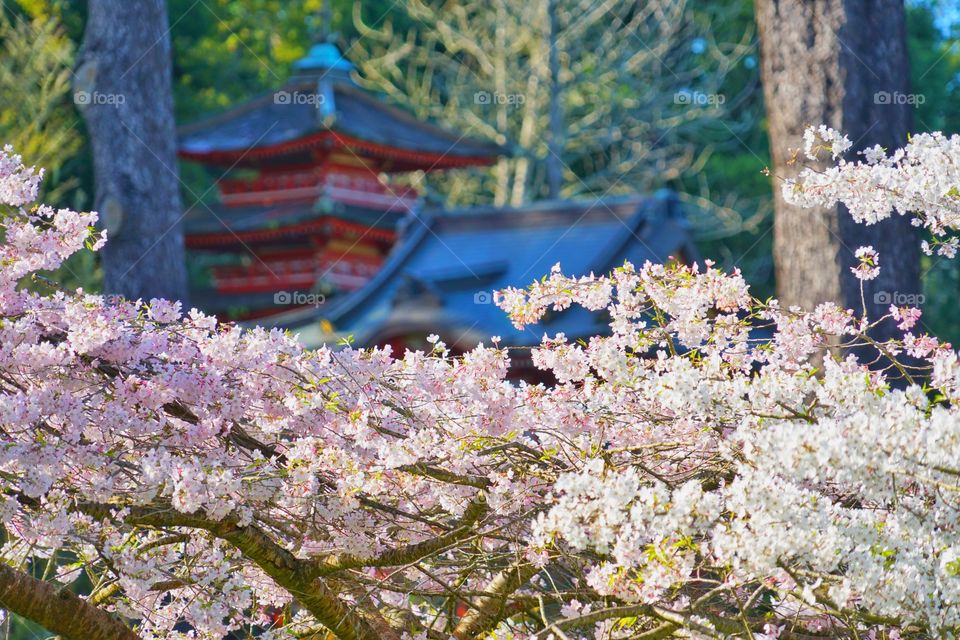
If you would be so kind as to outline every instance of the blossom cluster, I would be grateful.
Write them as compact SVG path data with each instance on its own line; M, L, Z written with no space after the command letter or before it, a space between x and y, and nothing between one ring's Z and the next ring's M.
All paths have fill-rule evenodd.
M560 267L527 289L507 289L496 298L518 327L541 323L547 334L531 356L555 381L554 385L509 382L511 353L497 342L454 357L436 335L429 350L394 354L387 348L306 350L281 330L241 329L174 302L107 299L81 291L37 294L22 286L23 279L105 239L94 228L95 216L31 205L39 174L8 153L0 154L4 241L0 248L0 515L6 534L0 553L5 564L61 586L84 588L84 604L124 622L136 637L154 640L333 637L354 640L500 639L523 640L660 637L940 637L960 631L960 419L960 360L952 347L918 331L919 310L893 307L886 318L865 318L829 302L806 312L755 299L741 275L706 265L625 265L606 275L564 276ZM549 334L549 314L575 305L608 316L609 332L593 337ZM872 326L893 318L903 337L877 345L869 336ZM868 364L856 358L867 346L879 352Z
M0 154L0 203L17 207L34 202L38 196L40 183L44 172L24 165L21 156L14 154L11 145L5 145Z
M851 146L849 139L833 129L822 126L806 130L804 138L804 156L815 161L820 151L828 150L836 164L822 170L815 167L804 168L796 179L783 180L782 193L788 202L801 206L831 206L838 202L845 205L856 221L871 224L895 214L910 215L914 224L927 228L934 236L933 243L924 241L923 248L929 254L933 252L952 258L956 253L960 240L948 234L960 228L960 135L947 136L938 132L912 135L905 146L890 153L878 145L861 151L862 161L848 161L842 157Z

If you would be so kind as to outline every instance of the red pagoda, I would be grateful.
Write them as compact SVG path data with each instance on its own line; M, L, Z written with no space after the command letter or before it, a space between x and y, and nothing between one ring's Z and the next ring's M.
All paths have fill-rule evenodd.
M254 319L317 303L325 296L357 289L375 276L396 239L398 223L406 216L416 216L423 198L415 188L396 185L395 174L493 164L506 149L494 143L469 139L420 120L361 89L351 78L354 67L333 43L319 43L294 65L294 75L280 90L179 130L179 156L203 164L217 177L219 200L214 206L198 202L184 216L193 303L226 319Z

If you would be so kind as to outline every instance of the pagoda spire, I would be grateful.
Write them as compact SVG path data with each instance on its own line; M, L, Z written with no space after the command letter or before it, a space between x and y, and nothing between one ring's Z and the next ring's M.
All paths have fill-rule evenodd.
M332 9L330 0L321 0L320 9L316 11L309 19L308 24L308 31L312 44L320 44L335 41L335 35L333 32L333 22Z
M321 0L320 8L307 17L307 26L312 42L306 56L294 62L293 67L295 72L319 75L321 80L328 77L353 83L350 74L356 68L343 54L337 43L339 35L333 32L333 22L331 0Z

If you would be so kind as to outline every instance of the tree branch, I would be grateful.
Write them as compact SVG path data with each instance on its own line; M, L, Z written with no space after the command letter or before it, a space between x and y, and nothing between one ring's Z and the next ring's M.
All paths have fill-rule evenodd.
M515 563L495 577L485 590L492 595L479 597L473 604L473 608L464 615L452 634L456 640L471 640L483 632L492 629L504 618L507 611L506 600L510 594L514 592L540 571L540 569L528 563Z
M87 602L68 590L37 579L0 562L0 607L36 623L68 640L138 640L138 635L106 611Z
M456 528L440 536L421 542L407 545L390 550L378 556L365 557L348 554L333 554L321 558L317 566L317 575L322 576L348 569L371 567L388 567L409 564L471 536L474 532L473 525L489 510L484 495L480 493L475 500L469 505Z
M340 640L392 640L400 638L395 630L375 612L364 611L362 615L343 603L334 591L318 578L314 563L297 559L294 555L271 539L264 531L252 525L242 525L231 519L215 521L198 514L180 513L168 507L154 507L129 507L124 522L131 525L162 527L185 527L203 530L233 545L274 580L277 584L296 596L301 605ZM96 503L84 502L77 504L76 509L95 518L113 519L112 511L122 508Z

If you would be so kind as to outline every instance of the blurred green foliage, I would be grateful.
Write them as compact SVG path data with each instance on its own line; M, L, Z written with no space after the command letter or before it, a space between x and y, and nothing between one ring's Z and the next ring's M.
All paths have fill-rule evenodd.
M4 3L4 21L0 25L0 138L13 141L29 160L36 156L48 169L47 198L57 205L84 208L91 206L92 180L86 134L69 98L69 70L83 34L86 0L15 0ZM269 91L286 79L291 62L304 54L315 32L324 27L316 22L323 0L169 0L177 122L186 123ZM756 49L725 75L723 93L743 98L730 108L729 120L703 132L693 144L713 151L698 174L675 180L667 185L687 195L693 205L705 192L729 233L699 236L701 253L718 261L723 268L739 266L761 297L773 294L771 180L761 172L770 163ZM956 5L953 0L912 0L907 3L912 92L925 96L914 112L914 131L960 132L960 52ZM954 317L951 292L960 291L960 269L953 260L924 258L926 297L924 320L931 331L960 340L960 324ZM366 0L360 5L364 24L381 29L387 22L400 40L421 27L400 4L386 0ZM728 0L725 20L704 25L714 42L728 42L753 29L752 0ZM353 0L330 0L331 30L338 32L348 52L359 36L353 15ZM213 197L210 187L214 178L195 165L182 166L184 204L188 205L200 196ZM71 262L70 270L56 275L69 286L96 286L96 259L88 255ZM689 0L693 11L705 17L716 0ZM694 58L706 54L695 48L688 54ZM754 122L747 131L738 125Z
M63 191L65 185L57 174L64 161L80 150L81 134L77 127L77 115L69 105L74 45L54 18L0 13L0 118L0 139L11 145L30 163L44 166L51 175L46 196L54 197Z
M911 91L921 97L923 102L916 105L913 115L913 130L919 132L942 131L946 133L960 133L960 28L955 15L945 15L944 11L951 8L956 12L956 4L949 2L926 1L911 4L908 9L908 32L911 62ZM960 320L957 313L956 295L960 295L960 262L939 256L923 256L921 263L925 300L922 308L921 329L957 345L960 340Z
M718 215L727 215L731 220L720 227L728 230L727 234L710 237L698 236L697 243L703 257L713 259L725 270L740 268L756 295L763 298L773 295L775 287L772 256L772 180L763 172L771 162L759 73L759 53L755 38L753 49L728 76L723 91L726 95L742 96L742 101L730 109L731 122L724 124L715 132L717 151L710 157L697 181L710 187L705 190L691 178L674 187L682 192L693 193L706 191ZM717 41L726 41L745 31L754 29L753 4L752 0L731 0L737 11L724 23L710 25ZM749 122L753 125L746 131L736 125L741 122ZM711 0L694 0L694 6L709 4Z
M0 12L0 144L11 144L28 164L44 167L46 172L42 196L43 200L56 205L83 208L88 204L85 188L89 185L89 177L83 169L85 135L81 121L72 101L72 71L77 44L63 26L60 13L54 6L41 0L25 1L21 5L8 7ZM100 278L95 256L88 250L70 258L52 277L69 288L95 288Z

